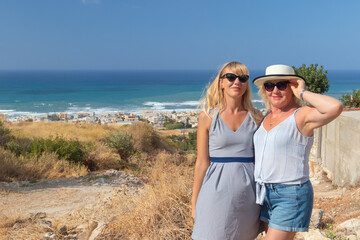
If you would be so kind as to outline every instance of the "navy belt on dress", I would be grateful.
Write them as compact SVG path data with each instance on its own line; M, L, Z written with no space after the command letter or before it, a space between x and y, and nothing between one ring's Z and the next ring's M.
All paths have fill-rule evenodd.
M230 162L242 162L249 163L254 162L254 157L210 157L211 162L227 163Z

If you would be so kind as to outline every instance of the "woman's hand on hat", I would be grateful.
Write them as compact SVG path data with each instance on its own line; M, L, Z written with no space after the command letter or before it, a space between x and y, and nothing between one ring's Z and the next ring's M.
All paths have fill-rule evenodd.
M290 86L295 96L300 99L300 94L302 91L302 90L306 89L306 87L305 82L306 81L298 79L300 80L291 80L290 82Z

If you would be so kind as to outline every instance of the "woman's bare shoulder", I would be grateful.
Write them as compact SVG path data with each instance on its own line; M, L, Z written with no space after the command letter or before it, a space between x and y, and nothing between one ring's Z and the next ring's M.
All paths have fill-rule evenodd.
M213 117L211 112L208 113L204 111L202 111L199 116L198 126L200 126L198 127L204 126L209 129L211 124L212 119Z

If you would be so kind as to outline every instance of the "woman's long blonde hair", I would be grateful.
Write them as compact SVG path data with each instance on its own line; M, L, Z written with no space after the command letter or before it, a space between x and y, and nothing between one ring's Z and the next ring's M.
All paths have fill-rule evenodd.
M201 101L201 108L209 117L211 108L217 112L222 111L226 106L226 102L223 91L220 86L220 78L225 74L225 70L234 72L235 73L243 75L249 75L249 71L245 65L239 62L229 62L224 64L220 69L214 80L207 89L206 94ZM242 102L243 108L251 113L253 117L257 122L262 120L262 116L260 112L254 108L251 99L251 87L249 83L247 88L245 92L242 97Z

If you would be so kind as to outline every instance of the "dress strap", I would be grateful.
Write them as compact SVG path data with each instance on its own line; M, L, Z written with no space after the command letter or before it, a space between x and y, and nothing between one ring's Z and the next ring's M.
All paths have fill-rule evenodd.
M214 131L216 127L218 121L219 115L219 111L212 109L210 109L210 112L212 116L212 120L211 124L210 129Z
M294 117L296 115L298 111L301 107L300 107L296 109L294 113Z

